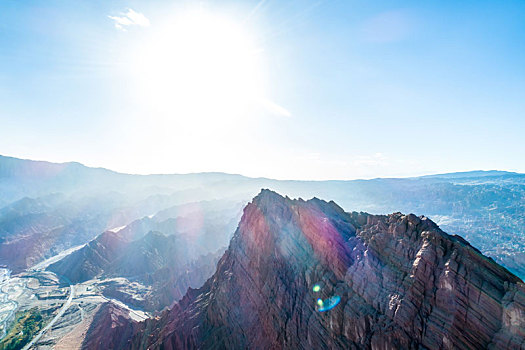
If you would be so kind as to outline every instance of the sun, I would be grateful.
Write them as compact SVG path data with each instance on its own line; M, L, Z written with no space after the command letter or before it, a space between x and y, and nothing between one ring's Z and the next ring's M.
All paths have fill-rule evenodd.
M152 163L170 164L174 162L185 165L185 171L208 171L219 168L234 172L241 159L251 159L254 153L266 154L268 147L260 141L265 137L274 137L267 132L281 118L287 118L292 116L288 109L275 102L275 81L270 81L269 68L273 59L265 30L246 20L246 13L232 9L222 12L200 9L177 8L179 10L152 17L150 26L139 30L119 33L123 37L128 38L122 51L124 80L128 85L124 86L123 93L130 95L129 104L117 111L116 118L122 121L118 136L121 144L128 142L133 145L135 156Z
M137 83L140 88L140 95L156 113L175 118L189 118L198 122L212 123L218 118L229 120L245 116L264 97L264 81L262 72L261 53L249 32L244 25L227 17L200 10L181 14L170 19L166 24L162 25L141 45L135 57L134 73L137 77Z

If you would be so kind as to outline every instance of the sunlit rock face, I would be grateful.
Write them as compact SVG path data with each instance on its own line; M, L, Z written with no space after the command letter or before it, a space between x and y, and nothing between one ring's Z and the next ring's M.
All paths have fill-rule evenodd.
M219 262L216 273L199 290L190 290L180 302L159 317L140 323L127 322L114 328L109 341L127 348L195 349L223 348L234 349L312 349L333 348L400 349L440 348L445 349L515 348L525 347L525 287L519 279L480 253L459 237L446 234L427 218L397 213L386 216L379 216L362 213L346 213L334 203L313 199L308 201L288 199L264 189L247 207L228 249Z

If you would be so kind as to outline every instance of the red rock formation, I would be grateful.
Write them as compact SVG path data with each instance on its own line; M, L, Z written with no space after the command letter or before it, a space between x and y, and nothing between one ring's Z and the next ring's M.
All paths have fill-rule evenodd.
M140 323L125 322L113 330L108 343L134 349L207 349L211 348L290 349L352 348L391 349L480 349L484 348L513 349L525 348L525 287L519 279L490 259L485 257L460 237L446 234L427 218L397 213L386 216L379 216L362 213L346 213L333 202L328 203L317 199L306 201L284 198L271 191L264 190L245 208L243 217L227 251L219 262L216 273L199 290L190 290L180 302L159 317ZM325 299L338 295L342 301L327 312L318 312L317 299ZM317 284L320 292L313 291ZM128 334L134 335L126 340Z
M114 349L126 347L126 339L132 335L126 328L122 327L130 322L129 311L125 310L118 306L110 302L106 302L100 306L94 317L90 327L88 330L83 342L82 347L86 349ZM118 337L111 336L118 329ZM120 330L128 331L120 334Z

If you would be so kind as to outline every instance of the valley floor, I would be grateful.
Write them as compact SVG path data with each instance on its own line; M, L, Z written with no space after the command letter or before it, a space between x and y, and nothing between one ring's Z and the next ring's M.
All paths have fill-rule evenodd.
M78 284L71 284L54 273L43 270L51 263L59 260L81 247L77 247L67 250L22 273L12 276L9 270L1 269L0 284L0 345L9 349L13 340L8 336L15 324L16 315L22 315L31 311L42 316L43 324L35 333L32 339L25 339L24 349L73 349L80 348L83 340L86 335L94 316L103 303L112 303L129 312L129 317L137 321L147 318L149 314L131 307L121 301L103 295L102 291L107 284L117 284L122 290L129 286L133 286L133 292L129 293L137 298L147 291L145 287L141 288L123 278L107 280L92 280Z

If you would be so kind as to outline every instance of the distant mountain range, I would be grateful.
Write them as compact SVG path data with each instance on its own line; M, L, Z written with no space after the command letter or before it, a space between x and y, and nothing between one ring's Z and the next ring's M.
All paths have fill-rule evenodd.
M0 156L0 262L17 272L72 246L83 244L107 230L121 226L176 205L214 200L245 203L255 196L261 188L269 188L293 197L311 198L315 196L334 200L347 210L365 210L379 215L399 211L428 216L448 231L460 234L485 254L493 258L521 277L525 277L525 174L499 171L478 171L408 178L341 181L284 181L218 173L208 173L177 175L134 175L117 173L106 169L86 167L78 163L51 163ZM224 239L219 246L227 243ZM229 219L235 219L235 213Z
M523 174L512 172L494 170L488 171L470 171L450 173L439 174L422 176L424 178L441 178L454 179L477 178L487 177L510 176L518 176Z

